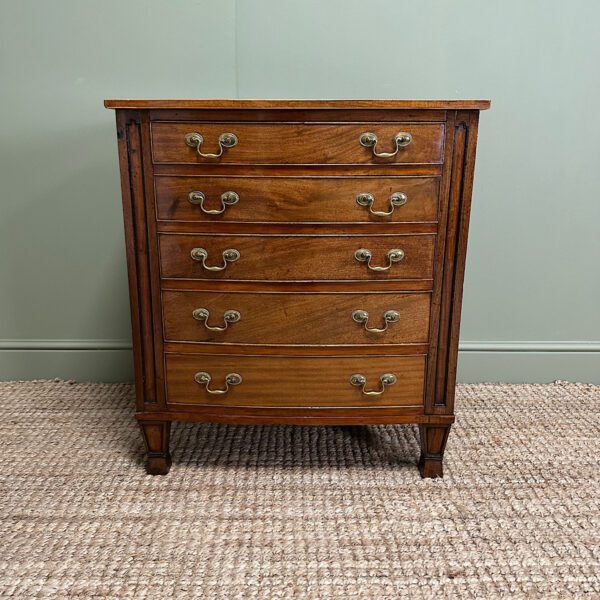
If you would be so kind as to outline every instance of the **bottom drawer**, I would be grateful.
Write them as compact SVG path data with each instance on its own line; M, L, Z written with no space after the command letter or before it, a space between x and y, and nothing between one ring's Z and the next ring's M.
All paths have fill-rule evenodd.
M423 404L425 366L425 355L397 356L339 357L209 355L205 354L166 354L167 405L208 405L262 407L353 407L414 406Z

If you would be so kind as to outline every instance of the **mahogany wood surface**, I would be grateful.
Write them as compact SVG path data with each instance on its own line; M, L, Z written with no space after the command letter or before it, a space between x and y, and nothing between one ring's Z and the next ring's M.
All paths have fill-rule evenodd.
M443 164L412 164L392 163L352 165L348 164L244 164L231 164L206 161L206 163L189 164L175 163L157 163L152 165L152 169L155 175L176 176L216 175L245 176L335 176L402 176L413 177L426 176L439 177L443 171Z
M435 235L349 236L331 236L229 235L225 234L181 235L159 234L160 246L161 275L165 278L246 280L297 281L330 280L379 280L426 279L432 276ZM386 266L388 262L387 253L391 250L400 248L406 256L399 262L393 264L389 270L380 272L369 269L366 263L357 261L354 257L355 251L363 248L368 249L373 253L372 266ZM222 252L227 249L239 250L240 258L234 262L229 262L223 271L211 271L204 268L200 262L192 259L190 254L193 248L203 248L208 251L207 266L223 266Z
M170 422L178 420L236 423L340 424L417 423L420 427L421 449L420 472L423 477L441 477L444 451L453 417L461 301L479 114L490 101L366 101L108 100L105 106L117 109L117 127L132 317L137 415L148 452L148 472L165 475L170 468L169 438ZM203 158L183 141L185 134L196 130L206 138L201 150L215 153L220 133L235 132L240 142L217 158ZM414 141L391 158L377 158L358 142L363 131L373 131L379 138L377 151L391 151L395 133L408 130ZM358 192L374 194L373 210L389 210L389 194L403 190L409 199L389 216L374 216L355 202ZM187 200L190 190L206 194L205 209L217 209L221 193L234 190L241 198L221 215L208 215ZM221 251L236 247L242 255L222 272L207 271L189 255L193 247L206 247L208 265L222 264ZM385 272L373 272L353 257L359 247L373 251L372 265L386 265L386 251L400 247L407 255ZM356 308L368 311L370 327L382 327L385 310L399 310L400 320L381 333L368 332L351 318ZM210 311L209 326L222 325L224 310L238 310L242 318L222 332L210 331L190 313L200 306ZM349 382L353 372L366 375L368 390L378 390L380 375L393 372L398 379L380 395L367 396ZM240 373L243 381L223 394L211 394L193 378L198 371L211 372L210 389L222 389L227 373Z
M365 408L361 407L327 408L313 407L309 410L305 408L281 408L210 406L191 405L187 406L180 405L163 412L136 413L136 420L145 422L170 421L212 422L217 423L254 425L259 424L320 425L370 425L393 424L438 424L451 425L455 419L453 415L434 415L424 414L422 406L406 406L394 408L384 407Z
M207 289L245 291L290 291L307 292L311 291L322 292L348 292L348 282L343 280L311 281L268 281L264 280L256 281L206 280L199 284L197 280L183 279L174 279L162 278L162 289L187 290ZM395 291L400 293L411 291L430 291L432 287L432 279L380 280L352 281L351 291Z
M151 126L153 159L156 163L225 164L381 164L408 163L440 163L442 158L444 124L401 123L312 124L282 123L201 123L153 122ZM379 139L377 152L391 152L395 151L394 136L401 131L413 135L413 141L390 158L378 158L374 156L372 149L362 146L358 140L364 132L374 132ZM219 153L218 139L222 133L234 133L239 139L236 147L225 149L219 158L203 158L196 150L185 143L185 135L196 132L200 133L204 139L201 149L203 153Z
M271 109L286 110L303 108L310 109L325 109L332 108L345 111L362 108L367 109L402 110L409 109L429 110L434 109L451 109L455 110L466 109L484 110L490 108L491 100L465 100L461 99L445 100L374 100L370 99L364 100L276 100L254 99L105 99L104 104L105 108L156 109L180 109L184 108L195 109L211 108L216 109L230 108L239 109Z
M156 177L155 184L157 220L165 221L277 223L282 222L307 223L348 223L437 222L438 196L438 180L430 177L357 177L353 176L331 177L264 177L198 176L194 177ZM370 193L373 197L372 211L392 213L384 216L373 215L369 208L358 204L355 197L363 193ZM237 203L226 207L221 214L208 214L204 211L223 210L222 193L235 192L240 197ZM391 208L389 197L398 192L405 194L408 198L403 206ZM201 192L206 196L202 206L190 202L189 194L193 192Z
M335 108L308 108L304 107L291 109L265 108L260 110L244 108L214 108L192 109L187 108L169 109L151 109L147 111L150 121L155 121L232 122L296 122L300 123L311 122L342 122L346 123L361 122L445 122L447 118L447 111L440 109L406 109L398 110L363 108L356 108L345 110L341 112Z
M442 221L445 232L445 241L444 252L438 252L438 262L436 266L439 297L438 327L432 334L428 379L428 393L426 399L426 409L432 413L443 414L453 411L459 338L460 316L468 231L478 125L478 112L457 112L453 118L454 136L447 172L448 176L448 198L445 204L447 218Z
M148 473L155 475L168 473L172 462L169 450L169 445L171 424L171 420L157 421L149 421L139 420L140 426L147 450L147 469Z
M450 426L446 424L419 424L420 435L421 453L419 464L420 475L425 478L430 478L443 477L443 456L450 429Z
M250 351L254 354L268 356L281 353L288 355L301 355L326 356L331 355L333 351L339 356L366 355L380 355L384 353L389 356L395 355L426 354L429 348L428 343L377 344L357 344L349 345L329 344L311 345L307 344L299 345L291 345L239 344L223 342L205 342L201 343L190 341L166 341L163 345L163 352L198 354L228 352L243 354Z
M181 341L262 345L371 345L428 343L429 294L353 293L273 293L191 292L163 291L163 318L166 341ZM369 314L368 327L382 329L386 325L383 316L386 311L395 310L401 315L398 322L388 323L386 331L380 333L368 332L363 325L353 320L352 315L355 310L366 310ZM223 327L225 322L223 316L226 310L237 310L241 316L239 321L229 324L225 331L210 331L205 325ZM206 308L210 314L208 321L196 321L191 314L197 308Z
M365 223L322 222L318 223L278 222L232 222L216 220L212 222L202 221L156 221L156 228L158 232L171 233L221 233L225 232L233 234L289 234L293 235L304 234L363 234ZM369 234L436 234L438 230L438 224L434 222L410 222L388 221L375 219L369 224Z
M152 264L149 257L149 245L156 242L148 237L147 224L150 220L146 213L146 193L141 149L142 141L142 129L139 117L132 115L126 111L118 111L117 116L117 131L125 236L131 315L136 397L136 406L138 410L148 410L159 407L157 393L156 381L160 379L155 370L155 359L160 352L155 347L156 342L160 343L154 334L153 323L154 309L150 284L152 268L156 269L156 264Z
M210 405L284 407L350 407L407 406L422 405L425 360L424 356L365 356L337 357L271 356L205 355L176 355L166 354L166 361L168 405ZM389 372L397 377L397 382L387 387L381 395L367 396L362 393L361 389L350 384L350 377L357 372L367 377L366 391L378 391L380 387L380 377ZM206 386L197 383L194 379L196 372L208 372L212 378L208 389L224 389L226 374L237 373L242 377L242 384L231 386L227 394L214 395L207 392Z

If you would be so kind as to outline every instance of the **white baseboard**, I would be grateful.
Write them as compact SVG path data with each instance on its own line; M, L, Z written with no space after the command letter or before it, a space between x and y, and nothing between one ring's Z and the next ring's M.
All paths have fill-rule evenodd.
M460 344L458 379L462 382L549 382L557 380L586 382L600 384L600 342L590 341L489 341L485 342L465 341ZM0 340L0 380L16 380L60 378L69 380L114 382L131 381L133 377L131 342L127 340L96 340L92 339L64 340L5 340Z

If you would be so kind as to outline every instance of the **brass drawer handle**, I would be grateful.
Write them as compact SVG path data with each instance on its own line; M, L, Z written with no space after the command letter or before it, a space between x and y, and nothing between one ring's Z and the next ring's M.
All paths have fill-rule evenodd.
M227 208L229 206L235 205L239 200L239 196L236 192L230 191L223 193L220 198L221 202L221 209L217 209L211 210L204 208L205 194L201 191L191 191L188 195L188 199L191 204L198 205L203 213L210 215L218 215L223 213Z
M236 262L240 257L240 252L235 249L227 249L222 252L223 261L224 261L222 266L208 266L205 262L208 257L208 251L203 248L199 247L197 248L193 248L190 254L193 260L201 262L203 268L209 271L222 271L226 269L229 262Z
M226 330L230 324L240 321L241 317L240 313L235 310L226 310L223 315L224 326L212 326L208 325L208 320L210 316L209 310L205 308L197 308L192 313L193 319L204 322L204 325L207 330L221 332Z
M210 374L206 372L197 372L194 377L195 381L199 384L205 386L206 392L215 395L220 395L225 394L229 391L230 387L238 385L242 383L242 377L236 373L230 373L225 376L225 389L210 389L209 385L212 379Z
M196 149L199 155L204 158L218 158L223 154L224 149L231 148L237 145L238 139L234 133L224 133L220 135L218 139L219 149L218 153L201 153L201 147L204 141L204 137L198 132L192 132L185 135L185 143L189 146Z
M382 395L385 391L387 386L394 385L397 381L396 375L389 373L385 373L379 378L380 384L380 390L365 390L366 378L363 374L353 374L350 379L350 384L357 387L361 387L362 394L366 396L377 396Z
M369 269L377 272L389 270L393 264L401 261L404 259L405 255L404 251L400 249L392 249L387 252L388 264L385 266L375 266L371 265L372 254L370 250L362 248L355 251L354 258L359 262L366 262Z
M389 196L389 203L391 208L389 212L381 211L375 211L371 208L374 202L374 196L369 193L361 193L356 196L356 200L357 204L364 207L368 207L369 213L375 216L382 217L386 217L392 215L395 209L406 204L408 198L406 194L402 192L395 192Z
M396 148L394 152L377 152L376 147L378 142L378 138L376 134L372 132L363 132L359 139L361 145L372 149L372 152L375 157L384 158L390 158L396 156L400 149L404 148L410 144L413 139L411 134L406 132L399 132L394 136L394 140Z
M384 333L388 328L388 324L398 322L400 318L399 312L393 310L389 310L384 313L383 318L385 324L383 328L373 328L368 326L369 313L367 311L358 309L352 313L352 319L358 323L364 324L364 328L367 332L376 333Z

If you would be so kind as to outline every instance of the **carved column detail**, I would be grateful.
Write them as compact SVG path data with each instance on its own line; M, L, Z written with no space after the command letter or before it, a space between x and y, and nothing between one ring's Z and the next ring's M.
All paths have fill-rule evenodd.
M429 395L429 402L426 409L429 414L452 414L454 406L455 386L463 284L475 157L478 115L477 111L462 111L456 113L454 124L451 169L443 262L437 347L435 362L432 366L436 375L429 381L433 383L434 393Z
M131 306L131 314L137 407L138 410L151 410L159 408L156 385L156 361L155 336L153 332L153 317L154 305L151 287L151 255L146 224L150 218L147 214L147 209L142 142L142 126L139 114L134 111L117 113L117 129L121 172L122 194L126 237L126 248Z

